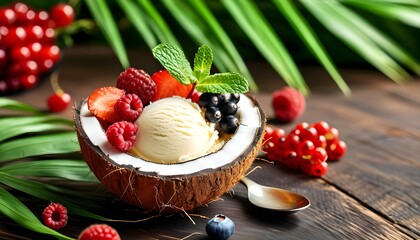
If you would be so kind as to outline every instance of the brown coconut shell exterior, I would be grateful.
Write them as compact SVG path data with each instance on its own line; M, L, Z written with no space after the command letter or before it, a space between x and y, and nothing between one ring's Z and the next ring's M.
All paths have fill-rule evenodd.
M165 213L171 213L191 210L208 204L214 201L238 183L252 164L262 145L265 125L266 121L265 115L258 103L254 99L254 104L259 108L260 118L262 124L255 135L252 146L245 150L239 157L228 164L223 166L218 169L206 170L191 174L172 176L161 176L143 172L139 169L135 169L124 166L117 165L96 146L95 147L85 133L81 125L80 114L80 109L86 101L81 101L74 111L74 118L77 134L83 157L92 171L102 184L103 184L123 201L147 210Z

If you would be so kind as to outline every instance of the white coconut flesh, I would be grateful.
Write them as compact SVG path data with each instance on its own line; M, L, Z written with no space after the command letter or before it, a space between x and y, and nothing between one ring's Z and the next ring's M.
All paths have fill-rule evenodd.
M227 141L221 149L213 153L182 163L170 164L154 163L133 155L121 152L112 146L107 139L104 131L99 121L90 112L85 102L80 109L80 118L81 128L93 146L97 146L108 158L110 162L117 166L138 171L148 175L157 175L162 177L169 176L176 176L192 174L207 170L216 170L244 156L245 152L254 146L256 136L262 132L261 128L264 124L265 119L259 109L248 96L241 94L238 104L238 110L237 114L240 124L236 132L229 141Z

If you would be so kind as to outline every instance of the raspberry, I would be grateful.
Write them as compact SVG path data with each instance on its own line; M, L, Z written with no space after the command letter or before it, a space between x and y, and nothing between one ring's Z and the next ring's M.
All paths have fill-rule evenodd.
M143 106L142 102L139 97L135 94L127 94L123 96L116 102L116 103L114 107L116 113L120 120L122 120L132 122L136 121L138 117L139 117L143 110Z
M133 68L129 68L122 72L117 81L117 87L124 90L128 93L133 93L137 95L142 101L143 105L147 105L152 99L156 92L156 84L147 73L142 70Z
M290 122L294 120L300 116L305 110L306 102L304 96L298 91L292 88L288 87L283 88L278 90L273 93L272 98L272 105L274 109L275 115L278 121L285 122Z
M78 240L121 240L121 239L118 233L115 229L108 225L104 224L94 224L83 230L81 234L79 235Z
M44 222L45 225L52 229L57 230L66 226L68 218L67 214L67 210L62 204L58 203L53 203L53 201L50 205L45 208L42 215Z
M111 145L124 152L128 151L134 145L136 138L137 127L138 126L133 123L125 121L121 121L115 123L108 127L106 134L108 140Z

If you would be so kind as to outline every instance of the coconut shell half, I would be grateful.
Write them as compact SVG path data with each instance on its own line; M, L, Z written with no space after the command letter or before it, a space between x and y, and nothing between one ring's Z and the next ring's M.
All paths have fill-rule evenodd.
M81 101L77 106L74 112L74 122L83 157L94 174L106 187L123 201L147 210L169 213L187 211L208 204L217 199L231 188L241 179L252 164L262 144L266 120L265 115L257 101L245 95L241 95L238 114L241 124L230 140L218 151L184 163L166 164L152 163L126 153L122 153L115 149L107 142L105 133L100 124L87 108L86 101Z

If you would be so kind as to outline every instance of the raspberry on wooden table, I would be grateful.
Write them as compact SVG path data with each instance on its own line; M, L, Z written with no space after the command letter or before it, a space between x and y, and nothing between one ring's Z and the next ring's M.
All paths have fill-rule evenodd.
M272 105L275 113L276 119L282 122L290 122L294 120L300 116L305 110L306 102L304 96L298 91L292 88L288 87L284 87L274 92L272 96Z

